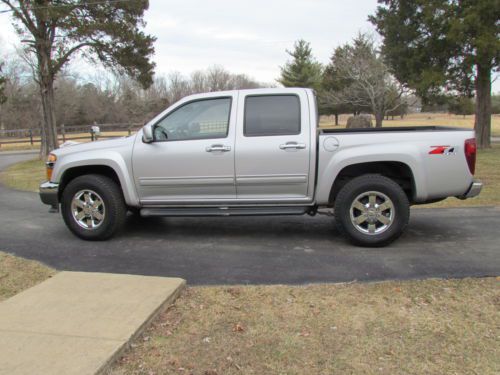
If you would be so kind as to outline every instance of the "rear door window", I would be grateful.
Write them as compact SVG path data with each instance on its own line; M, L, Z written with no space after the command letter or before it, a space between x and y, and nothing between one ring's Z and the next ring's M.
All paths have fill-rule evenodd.
M300 102L298 96L294 95L261 95L257 96L247 96L245 100L244 125L244 135L250 137L259 136L295 135L300 134Z

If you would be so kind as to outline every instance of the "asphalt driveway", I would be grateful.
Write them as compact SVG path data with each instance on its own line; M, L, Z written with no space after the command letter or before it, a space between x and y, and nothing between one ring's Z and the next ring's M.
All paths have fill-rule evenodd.
M339 282L438 277L500 276L500 207L455 209L413 209L409 228L403 237L388 247L376 249L357 248L347 243L334 229L333 218L322 216L199 218L161 218L139 219L129 216L124 232L107 242L85 242L74 237L66 228L59 214L48 214L48 207L41 204L37 194L15 191L0 186L0 249L27 258L39 260L60 270L108 272L179 277L185 278L189 284L231 284ZM33 154L0 155L0 169L14 162L34 158Z

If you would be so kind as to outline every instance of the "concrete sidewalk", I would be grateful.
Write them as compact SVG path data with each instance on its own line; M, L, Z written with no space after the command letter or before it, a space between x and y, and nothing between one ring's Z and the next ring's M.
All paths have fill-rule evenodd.
M101 373L142 330L156 315L173 302L185 284L184 279L113 274L71 272L61 272L52 278L5 301L0 303L0 374L16 375L21 374L90 374Z

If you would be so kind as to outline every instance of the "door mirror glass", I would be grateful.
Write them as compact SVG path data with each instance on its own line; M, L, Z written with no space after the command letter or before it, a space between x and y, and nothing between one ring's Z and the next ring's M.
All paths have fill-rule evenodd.
M143 127L143 135L142 139L144 143L149 143L153 142L154 139L153 134L152 127L151 125L147 125Z

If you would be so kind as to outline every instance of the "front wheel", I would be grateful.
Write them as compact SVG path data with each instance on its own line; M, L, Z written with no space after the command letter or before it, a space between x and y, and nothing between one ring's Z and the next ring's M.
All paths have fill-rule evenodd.
M334 210L337 227L344 234L356 245L375 247L387 245L399 237L407 226L409 219L409 203L408 198L403 190L396 182L384 176L372 174L357 177L348 182L339 192L336 197Z
M105 240L111 237L114 233L120 229L124 222L127 210L120 187L111 179L102 175L84 175L76 178L68 183L62 194L61 205L62 216L68 228L77 236L85 240Z

